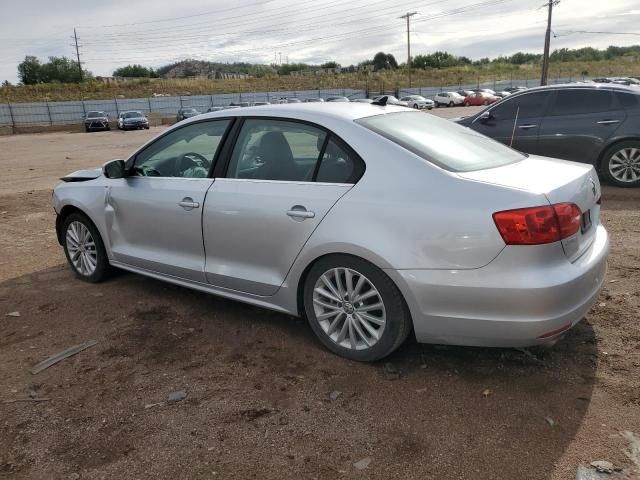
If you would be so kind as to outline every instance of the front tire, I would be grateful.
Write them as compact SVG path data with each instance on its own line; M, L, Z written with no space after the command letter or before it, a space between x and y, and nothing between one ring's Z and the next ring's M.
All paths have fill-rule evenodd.
M411 319L402 295L391 279L381 270L365 260L347 255L340 254L321 258L311 269L305 280L303 297L306 316L312 329L323 345L334 353L352 360L368 362L378 360L387 356L400 346L411 330Z
M72 213L64 220L63 231L64 236L63 243L65 255L76 276L82 280L92 283L100 282L108 276L110 268L105 248L98 230L88 217L81 213Z
M631 140L618 143L606 150L602 157L601 172L610 184L621 187L636 187L640 186L640 141L636 140Z

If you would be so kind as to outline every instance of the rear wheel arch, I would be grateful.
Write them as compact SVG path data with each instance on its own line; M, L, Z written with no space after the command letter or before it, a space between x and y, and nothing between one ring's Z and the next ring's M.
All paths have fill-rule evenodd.
M350 253L340 252L336 251L336 252L325 253L316 257L307 264L298 279L296 290L297 311L300 316L304 316L305 311L304 306L304 287L310 271L318 262L325 258L337 256L346 256L366 262L372 265L383 272L384 272L384 268L380 267L374 262L369 259L362 256ZM401 288L388 274L387 276L389 279L399 291L408 310L408 305Z
M310 262L305 269L298 282L298 296L299 310L309 323L312 329L322 344L327 348L337 354L356 361L374 361L385 357L399 347L413 331L413 321L410 310L402 290L392 277L374 263L360 256L346 253L335 252L322 255ZM388 316L382 335L368 347L363 350L356 349L352 339L350 348L337 344L335 339L331 340L329 334L316 317L312 310L307 316L306 312L311 304L310 295L315 295L313 286L308 285L309 281L315 282L318 275L327 268L333 271L345 269L353 269L356 273L366 277L379 296L379 300L384 302L383 308ZM353 321L342 317L344 322ZM360 332L360 338L367 335ZM353 302L357 312L359 307Z
M617 137L608 141L603 147L600 152L595 167L599 173L603 167L603 162L605 159L605 154L611 149L619 144L630 141L639 142L640 144L640 137L630 136L624 137Z

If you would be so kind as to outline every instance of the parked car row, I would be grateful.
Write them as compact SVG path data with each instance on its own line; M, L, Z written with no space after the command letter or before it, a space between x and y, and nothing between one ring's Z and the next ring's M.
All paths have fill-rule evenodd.
M139 129L149 129L149 122L145 114L140 111L125 111L119 113L117 117L117 128L122 130ZM87 132L111 129L109 115L103 111L90 111L85 114L84 123L85 129Z
M609 83L621 85L640 87L640 78L632 77L600 77L598 78L594 78L592 81L596 83Z

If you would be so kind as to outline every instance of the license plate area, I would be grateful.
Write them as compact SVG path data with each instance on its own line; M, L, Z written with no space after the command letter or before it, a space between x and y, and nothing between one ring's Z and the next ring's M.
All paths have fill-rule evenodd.
M591 214L591 210L588 210L582 214L581 219L581 233L585 233L586 232L591 228L592 224Z

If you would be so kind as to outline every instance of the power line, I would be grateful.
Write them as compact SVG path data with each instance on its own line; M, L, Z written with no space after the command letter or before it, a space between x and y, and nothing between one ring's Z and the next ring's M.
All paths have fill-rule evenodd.
M271 51L282 49L286 47L299 46L320 41L335 40L343 40L348 37L367 35L369 33L375 33L395 29L394 25L386 26L371 26L364 29L356 30L333 35L317 37L304 40L280 44L273 46L268 46L256 48L231 51L225 51L221 55L243 54L249 52L262 52L266 50ZM508 2L513 0L489 0L442 12L416 20L416 22L424 22L440 18L444 18L474 9L495 5ZM122 64L128 61L149 60L148 56L121 58L119 62L111 62L115 64ZM109 58L92 58L92 61L109 61ZM167 53L171 56L175 58L175 54ZM166 57L157 57L158 60ZM241 35L243 32L237 32Z
M597 31L590 31L576 30L574 31L568 31L564 33L553 33L554 38L566 36L574 34L597 34L618 35L625 35L640 36L640 32L619 32Z

